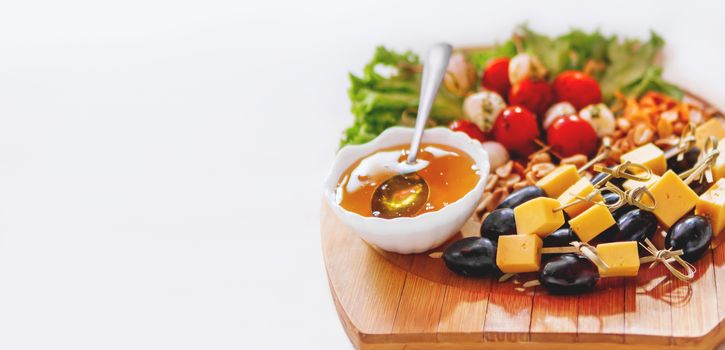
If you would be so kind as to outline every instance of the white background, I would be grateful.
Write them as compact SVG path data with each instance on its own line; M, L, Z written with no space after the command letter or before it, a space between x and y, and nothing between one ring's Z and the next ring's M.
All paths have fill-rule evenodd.
M136 0L113 2L75 1L3 1L0 5L0 349L350 349L331 302L321 256L318 227L322 180L336 150L340 131L351 122L347 97L347 71L360 69L378 44L423 51L430 42L445 40L457 45L484 43L507 38L515 24L528 20L532 28L555 34L574 26L645 37L653 27L667 40L665 76L725 107L725 27L722 23L725 8L714 1L681 2L645 1L555 1L507 2L460 1L274 2Z

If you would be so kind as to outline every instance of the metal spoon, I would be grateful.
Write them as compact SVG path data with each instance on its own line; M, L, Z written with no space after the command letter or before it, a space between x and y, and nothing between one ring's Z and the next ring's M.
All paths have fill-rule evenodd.
M385 218L406 217L413 216L421 210L429 198L429 188L427 182L415 170L394 176L382 183L374 192L371 199L371 206L374 216ZM415 129L406 164L412 167L416 164L422 136L435 98L446 71L452 49L451 45L444 43L435 44L429 51L427 59L424 63L422 77L420 99L416 120Z

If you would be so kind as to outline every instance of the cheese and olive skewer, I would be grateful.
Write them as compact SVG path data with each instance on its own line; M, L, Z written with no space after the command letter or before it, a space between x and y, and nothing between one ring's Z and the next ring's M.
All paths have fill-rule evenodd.
M649 239L645 237L643 246L652 256L639 259L638 242L632 241L605 243L600 244L595 248L585 243L577 242L570 243L575 247L538 248L540 250L538 261L530 249L524 249L524 254L528 256L528 268L532 270L519 272L532 272L540 261L540 254L577 252L586 257L570 254L565 254L555 258L546 263L543 268L536 268L535 271L539 271L539 279L525 283L523 287L529 287L541 284L552 294L569 294L578 293L592 289L598 280L600 275L604 277L617 276L637 276L640 264L645 262L664 263L671 272L678 278L688 281L694 277L694 267L679 257L684 254L682 250L674 252L669 250L655 251ZM505 238L503 242L514 246L529 243L538 244L535 234L530 237ZM612 209L616 209L623 202L626 195L620 192L620 202L612 205ZM685 272L681 272L671 265L672 261L679 263ZM501 254L513 250L503 247L497 256L497 263ZM502 278L503 281L516 272L508 266L509 273ZM595 205L586 211L606 208L601 205ZM653 207L640 202L642 209L653 209ZM607 189L621 191L608 183ZM646 188L642 188L641 193L647 193ZM522 268L519 263L512 268ZM572 228L576 225L570 221ZM586 212L580 215L586 216Z
M500 208L505 209L511 210L510 207L516 207L521 204L525 202L534 198L538 198L546 195L542 189L533 186L529 186L529 187L520 192L519 191L515 192L509 197L513 198L506 198L502 203L504 208ZM724 212L722 207L725 207L725 203L713 203L701 200L697 203L698 205L698 212L702 212L706 211L710 212L709 216L713 216L720 215L716 217L718 218L721 226L725 224L725 215L719 214L717 213ZM613 251L627 250L630 252L626 254L632 255L633 247L635 248L634 251L637 251L637 242L615 242L611 243L607 243L601 244L596 248L603 248L604 255ZM675 236L679 232L685 232L688 230L688 227L697 227L697 225L692 222L699 223L705 222L705 227L709 227L706 220L702 219L691 219L691 217L686 218L682 218L682 224L678 222L677 224L670 229L670 235L674 232ZM645 182L645 185L650 186L656 183L666 183L673 180L672 176L673 175L663 174L665 179L663 182L661 177L654 177L647 182ZM631 265L625 267L625 272L616 272L617 274L622 275L632 275L635 270L632 263ZM564 234L561 236L571 236L570 231L564 228L562 228L554 232L554 234L549 235L553 238L560 235L555 234L559 232ZM725 180L723 180L719 186L713 186L713 190L725 192ZM548 269L542 269L540 273L542 281L546 275L545 270L548 273L552 273L552 269L555 265L551 265L552 267ZM632 182L638 182L641 184L644 179L640 178L639 181L627 180L631 183L628 184L630 191L632 187ZM534 241L533 247L539 249L540 249L534 237L532 237L527 239ZM687 273L683 274L684 278L688 276L692 275L693 271L685 269ZM644 257L641 262L651 261L654 259L651 257ZM482 225L482 233L486 232L485 231L484 227L489 227L490 230L491 225ZM481 237L481 239L484 239L492 243L495 241L485 237ZM626 247L630 247L626 249L610 249L613 248L617 248L617 246ZM681 181L682 179L675 175L674 177ZM647 238L645 234L645 241L649 241ZM630 255L630 261L634 261L632 258ZM574 259L576 262L582 259ZM494 215L493 211L489 216ZM670 257L668 259L672 260L674 258ZM569 260L572 260L572 258L565 258ZM650 226L652 227L656 229L656 226ZM508 238L505 238L504 241L508 240ZM686 260L690 260L693 258L685 259ZM608 170L604 170L605 174ZM543 249L543 241L541 247ZM495 218L495 215L490 218ZM684 184L684 180L683 182L679 184ZM489 261L493 261L490 258ZM667 180L671 178L672 180ZM700 224L699 226L704 226ZM703 246L703 244L698 245ZM680 185L680 189L682 189ZM711 204L708 206L707 204ZM689 220L685 220L689 218ZM691 231L693 229L689 229ZM706 244L705 246L710 244Z
M502 246L511 245L521 248L522 253L505 262L501 260L508 260L497 253L497 261L496 268L504 272L529 272L538 270L540 266L540 257L538 253L543 243L538 235L519 234L515 235L507 235L515 228L511 224L513 220L512 209L508 208L500 208L489 215L482 225L482 235L489 237L472 237L466 238L449 247L443 255L447 265L454 271L466 275L472 275L471 269L465 269L460 262L460 250L465 248L469 256L475 251L484 252L484 250L473 248L483 246L493 246L493 241L498 241L498 251L506 251ZM563 207L551 212L551 217L556 217L555 223L545 223L538 227L516 228L519 233L531 230L539 230L532 233L547 234L565 224L562 213ZM543 197L536 197L533 204L536 207L543 205L543 207L552 206L551 210L561 206L560 202L551 198ZM488 265L473 270L483 273L494 270L492 266L490 256L479 256L478 261L489 261ZM517 203L522 196L517 195L510 203L517 211L521 204L526 208L526 204L533 200L528 200ZM546 228L548 224L553 225L550 230ZM532 190L524 190L524 195ZM538 191L534 195L539 195ZM480 265L476 263L470 265Z
M710 217L717 217L717 224L725 225L722 213L724 211L725 203L716 194L699 200L697 195L687 186L687 182L696 178L697 172L703 173L708 171L714 157L718 156L717 152L712 150L714 145L712 140L706 146L704 156L685 181L670 170L651 185L646 187L631 188L626 191L639 191L647 196L653 203L649 207L642 201L639 209L652 210L663 228L669 228L665 243L667 248L684 249L683 259L690 262L694 261L702 255L709 246L712 234L712 227L703 216L694 215L684 216L697 204L700 209L695 213L708 212ZM589 234L597 235L599 230L587 225L577 225L583 216L577 216L570 220L570 224L574 232L585 241L594 237ZM601 209L595 207L587 209L592 215L595 210L601 212L597 215L603 220L610 219ZM657 207L655 204L658 198L662 201L671 198L682 199ZM616 187L608 184L608 188L616 192ZM724 191L719 186L712 191ZM725 181L720 184L725 187ZM649 238L645 236L645 241Z
M510 208L502 208L490 214L487 218L482 226L482 233L489 236L492 231L496 234L492 237L469 237L464 240L472 246L493 246L493 241L497 241L503 233L512 229L512 227L509 223L507 228L505 223L513 221ZM538 270L538 257L534 254L536 250L540 249L540 243L541 239L536 236L518 235L511 235L503 238L504 244L509 241L515 245L521 247L529 247L534 249L528 251L528 260L519 260L507 265L503 270L514 271L520 271L529 269L532 271ZM457 245L450 246L444 255L444 259L448 257L447 261L455 260L455 251L461 248ZM491 271L493 266L487 266L480 271ZM471 275L470 271L464 271L463 274L467 275ZM446 263L450 267L456 263ZM491 261L490 256L484 259ZM558 200L555 205L560 206ZM497 222L500 227L496 227ZM552 206L555 203L551 202ZM561 222L563 226L563 219Z
M618 275L623 274L621 265L610 267L600 256L597 249L603 247L604 252L610 254L605 256L610 257L612 252L616 253L619 249L617 245L613 246L600 245L595 248L585 243L577 242L572 242L573 247L541 248L542 242L538 234L524 235L518 235L500 237L496 260L501 271L508 273L500 280L505 280L514 273L539 271L539 279L525 283L523 287L528 287L541 284L553 294L570 294L583 292L592 289L598 280L600 275L612 270L611 275ZM541 269L541 254L554 253L566 253L577 252L583 255L565 254L548 261ZM595 205L583 212L580 217L590 215L587 211L603 210L611 217L607 207L600 205ZM625 194L620 192L620 198L618 202L611 205L613 211L624 203ZM637 270L639 267L637 242L631 242L634 246L634 254ZM632 266L624 266L624 272L632 271ZM615 264L620 262L619 258L608 259ZM551 209L556 212L560 212L564 207ZM543 205L545 199L535 199L531 202L541 201ZM609 222L602 226L611 226ZM574 230L575 224L570 221ZM524 248L517 251L518 246ZM580 230L576 235L582 235ZM586 199L580 196L581 201ZM625 263L631 262L630 258ZM561 229L554 232L562 232Z
M709 137L702 142L703 149L697 162L692 168L678 175L670 169L660 177L656 176L645 184L654 196L667 204L653 211L661 226L668 231L665 241L665 248L684 249L683 259L692 263L705 253L710 244L713 234L719 233L725 226L725 198L720 198L725 182L721 182L717 177L712 178L712 173L721 177L722 170L718 164L720 158L718 143L714 137ZM696 180L700 183L707 184L710 179L719 181L700 196L689 186ZM662 159L666 155L656 156L650 151L650 162L662 163ZM629 181L623 184L625 189L632 185ZM687 215L694 207L696 215Z

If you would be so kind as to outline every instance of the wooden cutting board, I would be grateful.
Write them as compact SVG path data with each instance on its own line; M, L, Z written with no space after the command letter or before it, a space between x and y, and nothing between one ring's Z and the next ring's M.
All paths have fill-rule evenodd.
M321 213L322 248L332 295L340 318L348 336L357 349L461 349L554 349L571 348L594 349L605 345L611 350L628 348L651 349L675 348L713 349L725 338L725 331L720 325L725 316L725 245L721 245L696 262L697 273L694 281L687 283L670 277L661 265L649 270L644 264L637 278L605 278L600 280L594 292L578 296L551 296L541 287L520 291L515 289L521 286L511 282L501 283L492 278L477 279L460 277L448 271L442 260L430 258L427 254L405 255L384 252L370 246L346 228L334 215L327 204L323 203Z
M714 248L694 264L698 271L691 284L672 278L662 265L650 269L644 264L636 278L602 278L593 292L577 296L551 296L541 287L520 291L520 284L502 283L493 278L466 278L455 275L446 268L442 260L430 258L427 254L402 255L382 251L367 244L343 225L324 201L321 212L321 229L323 253L332 295L346 333L358 349L412 350L425 349L591 349L607 346L607 350L683 348L688 349L713 349L725 340L725 325L721 326L725 313L725 243L725 233L719 235ZM713 107L702 99L688 92L688 97L699 101L708 108Z

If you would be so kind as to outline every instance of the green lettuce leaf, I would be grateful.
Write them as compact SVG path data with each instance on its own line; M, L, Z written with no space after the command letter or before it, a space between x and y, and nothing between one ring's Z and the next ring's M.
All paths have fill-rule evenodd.
M616 39L612 36L604 36L599 30L589 33L583 31L579 29L574 29L568 33L563 35L557 39L569 42L569 52L567 55L567 61L566 70L583 70L586 64L589 60L593 60L601 62L606 62L607 58L607 50L609 43ZM602 74L594 74L596 78L600 78Z
M533 31L526 24L517 28L516 32L520 39L525 52L537 57L547 68L549 72L549 77L553 79L557 75L566 70L582 70L588 60L606 61L608 44L615 38L604 36L599 30L589 33L585 32L579 29L573 29L569 32L557 37L550 37Z
M606 69L594 73L594 77L599 81L604 99L611 100L617 90L629 97L637 97L650 90L658 91L679 99L684 94L677 86L667 82L662 77L662 69L656 62L657 54L664 44L664 40L653 31L648 41L643 42L636 39L618 40L617 36L605 36L599 30L589 33L575 28L562 36L552 37L537 33L523 24L516 30L525 51L539 58L549 71L549 78L553 80L559 72L570 69L583 70L588 61L594 60L605 64Z
M525 24L517 28L516 32L521 39L524 51L536 57L542 62L549 72L550 76L555 76L567 68L569 59L568 54L571 49L571 42L563 37L554 38L541 34L535 32L529 29Z
M610 100L617 90L629 97L637 97L649 90L659 91L679 99L684 94L678 87L665 81L662 77L662 68L656 63L656 55L664 44L664 40L654 32L651 32L650 39L644 43L637 40L612 41L609 45L607 51L609 66L600 81L603 96L605 100Z
M361 77L350 73L349 77L351 84L348 93L351 103L351 110L355 118L353 125L344 131L340 145L367 143L388 128L403 123L402 117L405 112L414 113L418 106L420 83L421 76L420 71L421 67L418 56L409 51L401 53L389 50L381 46L377 48L372 60L365 66ZM461 103L462 99L451 94L441 88L432 109L430 117L432 124L447 124L454 120L462 117Z

